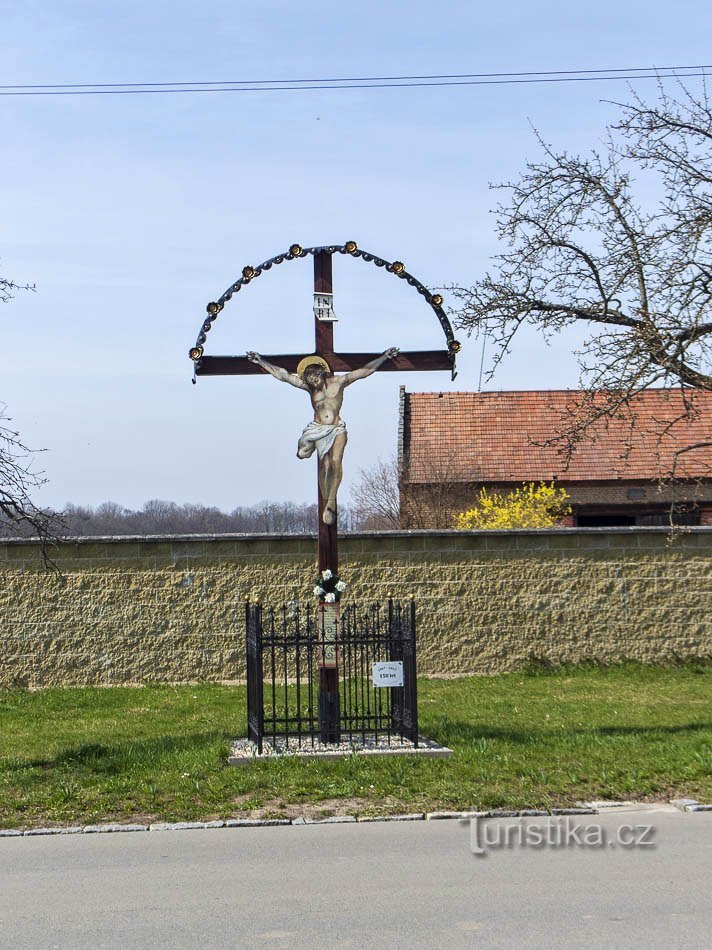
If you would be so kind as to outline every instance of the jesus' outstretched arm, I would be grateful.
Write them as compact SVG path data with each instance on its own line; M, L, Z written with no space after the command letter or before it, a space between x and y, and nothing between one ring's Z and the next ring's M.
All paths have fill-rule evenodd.
M341 377L344 386L349 385L358 380L366 378L378 370L387 360L395 358L399 352L399 348L395 347L391 347L378 357L358 369L348 372Z
M275 366L262 358L259 354L253 351L248 351L246 354L247 358L261 367L275 378L303 390L308 390L307 386L297 374L290 373L282 367Z

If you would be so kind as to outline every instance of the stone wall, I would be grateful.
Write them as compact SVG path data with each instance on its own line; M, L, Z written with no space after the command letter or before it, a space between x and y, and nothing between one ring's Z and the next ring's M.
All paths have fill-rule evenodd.
M397 598L415 594L418 614L419 671L424 674L491 673L518 668L534 660L557 664L589 660L613 661L629 658L650 662L712 655L712 528L690 528L671 540L666 529L566 529L539 531L480 532L420 531L348 536L341 539L341 575L350 583L349 598L361 601L383 600L390 590ZM312 599L316 540L306 537L244 536L82 539L62 543L53 554L62 576L44 569L36 544L0 540L0 687L81 684L121 684L154 681L226 681L244 678L244 598L259 595L266 604Z

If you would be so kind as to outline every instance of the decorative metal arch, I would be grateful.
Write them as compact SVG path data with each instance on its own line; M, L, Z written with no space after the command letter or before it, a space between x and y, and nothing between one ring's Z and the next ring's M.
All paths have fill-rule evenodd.
M214 322L228 301L245 286L270 269L286 260L294 260L321 253L332 255L337 253L361 259L387 271L405 281L424 297L435 313L445 335L447 343L447 350L451 364L453 379L455 375L455 358L462 345L455 339L450 323L442 307L443 299L440 294L433 294L419 281L405 269L405 265L400 261L391 262L360 249L354 241L348 241L342 245L329 245L304 248L297 244L292 244L287 252L273 257L255 267L247 264L242 270L242 276L228 287L226 291L215 301L211 301L206 307L207 316L203 322L194 346L189 350L189 355L198 369L203 356L205 342Z

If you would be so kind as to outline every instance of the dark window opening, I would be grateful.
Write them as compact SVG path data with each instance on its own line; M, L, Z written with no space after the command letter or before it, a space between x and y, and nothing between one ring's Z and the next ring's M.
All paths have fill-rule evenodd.
M700 525L700 512L698 508L694 507L689 507L685 508L677 508L673 511L672 518L673 525L688 526L695 526ZM670 524L670 512L668 508L662 513L658 512L643 514L638 517L636 524L643 526L666 526Z
M575 525L579 527L656 526L667 526L671 524L683 526L696 526L700 524L700 509L693 505L679 505L673 511L671 518L669 506L628 506L624 509L584 507L579 508L575 514Z
M578 515L576 519L577 526L586 527L634 526L636 523L636 519L634 515L624 514L600 514Z

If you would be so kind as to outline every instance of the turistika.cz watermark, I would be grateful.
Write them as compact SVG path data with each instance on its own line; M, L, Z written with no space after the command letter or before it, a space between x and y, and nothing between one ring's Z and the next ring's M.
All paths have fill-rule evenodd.
M552 816L541 822L520 818L515 821L493 820L478 816L461 819L461 823L470 825L470 849L474 856L485 857L489 851L518 848L541 849L568 849L572 848L607 849L620 849L655 848L656 826L643 824L622 824L612 830L594 822L586 823L572 816Z

